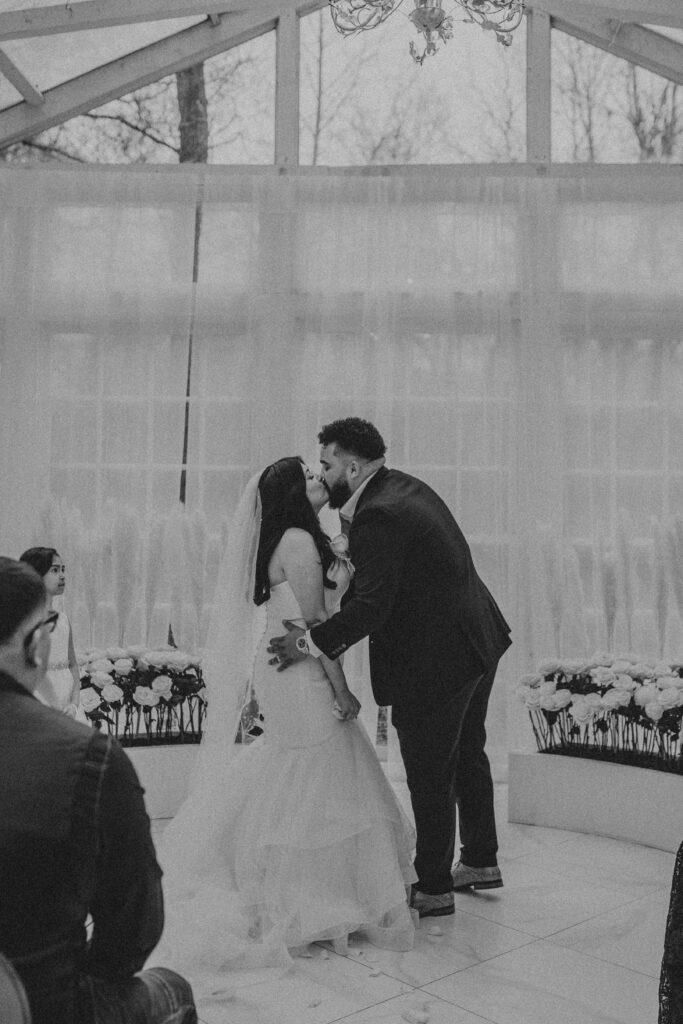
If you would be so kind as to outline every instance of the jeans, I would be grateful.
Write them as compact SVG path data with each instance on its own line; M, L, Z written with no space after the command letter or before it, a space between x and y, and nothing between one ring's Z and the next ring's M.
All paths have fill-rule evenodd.
M155 967L141 972L130 979L119 982L106 981L83 975L79 979L77 1024L197 1024L197 1015L191 988L186 980L174 972L162 967Z
M494 810L494 794L489 762L485 750L485 716L497 665L480 677L459 682L436 705L429 707L418 705L392 707L392 720L397 732L415 819L417 838L414 868L418 876L416 888L427 894L441 894L452 889L451 870L454 858L457 805L461 843L461 861L472 867L488 867L497 865L497 840Z

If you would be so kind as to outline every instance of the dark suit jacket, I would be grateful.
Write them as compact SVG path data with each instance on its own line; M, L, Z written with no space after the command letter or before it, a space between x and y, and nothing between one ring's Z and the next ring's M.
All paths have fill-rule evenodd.
M475 569L467 542L445 503L428 485L405 473L382 467L367 485L358 503L349 534L350 556L357 573L340 611L326 622L311 629L312 641L329 657L334 659L365 636L369 636L370 666L373 692L378 705L424 705L459 684L476 677L495 665L510 644L509 627Z

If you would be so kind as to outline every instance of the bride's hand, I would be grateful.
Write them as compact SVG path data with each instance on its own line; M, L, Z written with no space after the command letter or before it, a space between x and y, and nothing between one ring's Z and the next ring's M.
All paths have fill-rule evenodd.
M355 719L358 715L361 707L360 703L353 693L348 689L340 693L336 693L336 698L335 702L340 711L338 716L341 720L348 721Z

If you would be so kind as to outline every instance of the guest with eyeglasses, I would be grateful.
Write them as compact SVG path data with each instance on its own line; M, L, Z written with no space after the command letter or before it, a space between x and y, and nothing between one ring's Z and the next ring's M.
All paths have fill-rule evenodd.
M117 740L44 706L34 695L44 684L56 614L49 606L44 580L28 564L0 556L0 951L7 957L24 985L34 1024L198 1024L191 986L179 975L162 967L142 968L161 937L164 919L161 880L141 787L132 764Z
M71 627L67 614L63 609L56 611L52 634L50 662L43 686L35 694L38 700L65 713L84 723L89 724L80 702L80 677ZM50 547L33 547L23 552L19 560L27 563L43 578L50 611L55 600L63 597L66 585L66 567L57 551Z

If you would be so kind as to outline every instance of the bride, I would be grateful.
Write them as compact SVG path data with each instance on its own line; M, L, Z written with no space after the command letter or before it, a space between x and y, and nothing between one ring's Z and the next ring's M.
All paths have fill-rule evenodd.
M219 578L203 668L209 691L208 719L189 796L164 834L160 855L166 874L169 934L187 971L189 958L201 966L245 966L282 962L310 943L328 939L343 953L349 933L361 931L370 942L393 949L410 949L415 935L405 893L416 877L411 863L414 834L386 778L367 734L356 719L360 705L348 687L340 663L308 656L284 675L271 666L267 639L286 619L301 623L329 617L350 582L349 560L335 559L316 516L327 500L325 485L295 456L276 461L250 481L237 508ZM253 689L264 717L264 734L246 747L233 744L241 712Z

